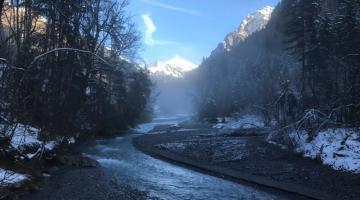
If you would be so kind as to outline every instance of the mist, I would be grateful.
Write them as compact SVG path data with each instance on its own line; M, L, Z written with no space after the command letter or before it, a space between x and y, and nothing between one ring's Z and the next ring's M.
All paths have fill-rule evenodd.
M167 116L188 115L193 115L194 113L193 97L192 96L193 87L187 79L183 78L177 78L165 76L154 76L153 81L155 85L154 93L155 99L154 107L155 115L162 116Z

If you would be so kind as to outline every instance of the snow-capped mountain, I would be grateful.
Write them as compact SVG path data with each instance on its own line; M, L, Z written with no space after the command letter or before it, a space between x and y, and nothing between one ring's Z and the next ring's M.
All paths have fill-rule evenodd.
M253 33L265 28L271 17L272 11L273 13L274 8L269 6L267 6L249 15L244 19L240 25L237 30L227 35L223 42L219 44L218 48L214 51L221 50L225 50L229 51L232 47L238 44L249 36Z
M197 68L199 66L179 56L175 56L175 57L170 59L166 61L158 61L150 65L149 66L148 68L152 75L165 75L170 76L176 78L182 78L184 75L184 73L188 72Z

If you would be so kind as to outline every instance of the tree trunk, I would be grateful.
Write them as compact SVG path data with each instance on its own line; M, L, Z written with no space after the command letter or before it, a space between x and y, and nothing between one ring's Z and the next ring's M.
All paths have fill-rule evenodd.
M3 12L2 14L5 0L0 0L0 24L2 24L2 17L1 19Z

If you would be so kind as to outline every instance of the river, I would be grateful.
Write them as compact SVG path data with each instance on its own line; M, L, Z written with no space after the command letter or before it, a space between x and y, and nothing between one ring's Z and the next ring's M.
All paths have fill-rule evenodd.
M96 160L120 183L125 183L137 189L148 192L152 195L161 199L178 200L202 200L217 199L227 200L250 199L285 199L284 197L280 197L275 194L262 190L256 187L252 187L247 185L243 185L201 173L159 160L145 154L137 150L132 144L132 139L150 130L157 125L175 125L187 118L183 116L178 117L165 118L157 118L151 123L140 125L136 133L130 134L126 136L107 140L98 140L96 145L88 148L85 152Z

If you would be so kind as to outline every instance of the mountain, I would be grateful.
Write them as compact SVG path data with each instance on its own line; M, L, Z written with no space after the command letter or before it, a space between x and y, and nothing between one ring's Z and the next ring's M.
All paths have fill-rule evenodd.
M179 56L177 56L165 61L158 61L148 66L150 72L151 78L154 84L153 94L156 96L154 103L157 107L157 115L172 115L192 113L192 99L189 93L190 91L188 77L186 74L198 67L198 65L194 64L186 59Z
M179 56L175 56L175 57L170 59L166 61L158 61L150 65L149 66L148 68L152 75L164 75L176 78L183 78L185 73L195 69L199 66Z
M255 32L256 32L265 28L271 17L272 11L273 13L274 8L269 6L267 6L249 15L244 19L240 25L237 30L227 35L222 43L221 42L215 51L216 52L226 50L226 51L230 51L233 46L235 46L246 39L248 36Z

